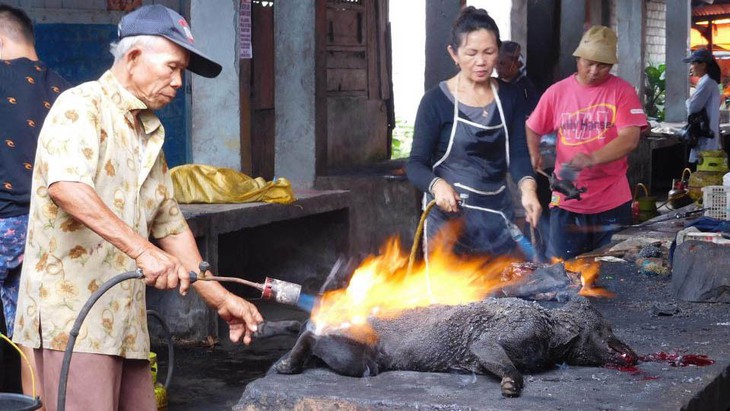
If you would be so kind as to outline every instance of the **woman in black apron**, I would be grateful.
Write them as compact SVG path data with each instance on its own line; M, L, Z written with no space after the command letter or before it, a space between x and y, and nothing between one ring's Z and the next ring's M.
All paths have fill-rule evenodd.
M524 126L528 108L516 87L491 77L498 55L500 44L498 27L485 10L466 7L455 22L448 51L459 69L457 74L427 92L421 100L415 124L413 146L407 168L408 177L418 188L424 191L424 206L435 198L437 206L432 209L426 221L424 247L427 252L431 248L432 239L445 223L456 221L463 222L462 230L454 245L457 253L500 255L512 253L515 248L513 229L513 205L506 181L507 171L511 174L521 191L527 221L534 226L541 210L535 191L536 187L526 142Z

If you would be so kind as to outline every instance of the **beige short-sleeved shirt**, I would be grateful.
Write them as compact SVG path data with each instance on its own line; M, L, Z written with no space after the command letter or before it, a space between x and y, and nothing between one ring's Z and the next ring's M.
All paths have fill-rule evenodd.
M88 82L64 92L51 108L40 134L34 169L29 223L16 320L15 341L30 347L64 350L77 315L92 293L116 274L135 269L135 261L57 207L48 194L48 186L57 181L81 182L94 188L104 203L123 221L144 237L160 238L187 230L187 225L173 196L173 188L162 150L164 129L159 120L142 102L121 86L109 70L98 81ZM113 355L134 359L147 359L149 351L145 298L145 285L142 280L127 280L110 289L97 302L86 318L76 342L75 351Z

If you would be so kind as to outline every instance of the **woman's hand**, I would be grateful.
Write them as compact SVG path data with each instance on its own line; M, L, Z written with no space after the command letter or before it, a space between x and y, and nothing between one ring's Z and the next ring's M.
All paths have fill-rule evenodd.
M520 183L521 199L522 206L525 210L525 216L526 220L532 227L536 228L542 211L542 208L536 194L537 186L535 179L525 179Z
M458 204L460 200L459 194L454 190L452 186L443 179L439 179L432 187L432 193L434 196L437 205L446 212L457 212L459 208Z

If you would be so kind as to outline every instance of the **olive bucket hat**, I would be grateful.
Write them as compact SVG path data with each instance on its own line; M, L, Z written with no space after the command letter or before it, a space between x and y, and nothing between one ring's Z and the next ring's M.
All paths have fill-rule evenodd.
M585 32L578 46L572 56L585 58L585 59L612 65L618 63L617 52L617 37L613 30L604 26L594 26Z

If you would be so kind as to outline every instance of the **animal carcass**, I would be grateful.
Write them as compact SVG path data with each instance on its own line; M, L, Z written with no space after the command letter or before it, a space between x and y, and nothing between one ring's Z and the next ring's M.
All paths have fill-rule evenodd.
M587 299L578 296L561 308L547 309L536 303L513 298L491 298L466 305L445 306L437 305L406 310L393 319L372 319L369 328L348 328L335 332L315 333L311 324L304 328L292 350L276 363L273 368L276 372L286 374L300 373L316 356L337 373L349 376L372 376L387 370L404 370L430 372L459 372L494 375L501 378L501 391L504 396L518 396L523 388L522 372L530 372L548 368L560 363L594 366L607 364L634 365L638 356L614 335L609 325Z

